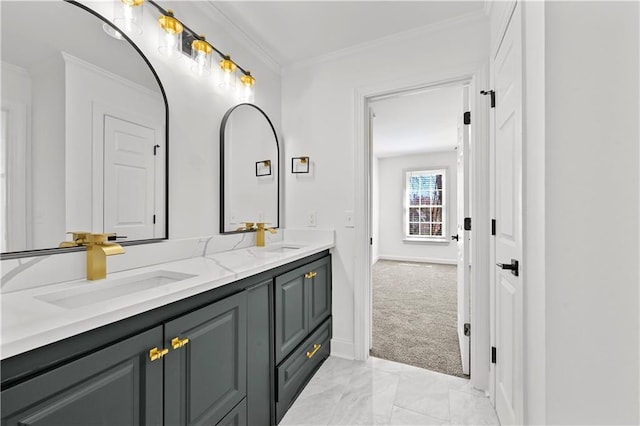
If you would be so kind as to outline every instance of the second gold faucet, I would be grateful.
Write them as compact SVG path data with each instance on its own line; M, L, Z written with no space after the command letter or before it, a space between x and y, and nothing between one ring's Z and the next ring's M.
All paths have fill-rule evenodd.
M272 228L267 228L265 227L265 223L256 223L256 246L261 247L265 246L265 231L267 231L271 233L271 234L275 234L277 232L276 229Z

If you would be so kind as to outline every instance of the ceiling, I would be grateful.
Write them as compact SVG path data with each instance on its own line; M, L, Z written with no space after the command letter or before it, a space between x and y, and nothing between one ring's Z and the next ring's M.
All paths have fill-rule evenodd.
M461 118L463 107L462 86L431 89L430 91L416 92L372 102L370 104L375 117L373 121L373 156L378 157L387 157L417 153L451 151L455 149L458 135L457 130L458 122Z
M299 0L291 1L210 1L211 6L230 21L275 62L282 67L305 61L375 40L462 16L482 13L484 5L482 0L466 1L320 1Z
M478 15L484 13L484 0L462 1L455 0L441 1L424 0L404 1L395 0L391 1L345 1L337 0L319 1L305 0L283 1L210 1L209 4L278 66L282 68L295 64L315 60L339 51L360 46L399 34L462 17ZM374 121L374 155L382 157L411 153L453 150L457 143L457 123L462 110L462 89L449 87L388 98L374 103L373 108L377 116Z

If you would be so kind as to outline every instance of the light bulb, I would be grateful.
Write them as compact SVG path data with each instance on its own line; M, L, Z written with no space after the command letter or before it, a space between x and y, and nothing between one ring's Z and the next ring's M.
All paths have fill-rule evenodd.
M225 89L235 89L236 78L235 73L237 66L230 60L230 56L225 56L220 62L221 77L220 79L219 86Z
M170 58L180 59L182 51L182 39L183 25L178 20L174 18L172 10L168 10L166 15L162 15L158 20L160 27L159 45L158 49L161 54Z
M204 35L200 35L201 39L197 39L192 42L192 47L191 56L194 62L191 68L194 73L199 76L209 75L210 71L211 55L213 50L212 46L207 43Z
M142 34L142 12L143 0L122 0L114 4L114 23L125 32L129 34Z

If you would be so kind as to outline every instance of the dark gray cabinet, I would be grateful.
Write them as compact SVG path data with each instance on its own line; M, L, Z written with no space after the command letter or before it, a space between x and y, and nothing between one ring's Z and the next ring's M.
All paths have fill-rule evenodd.
M275 318L275 375L277 384L275 388L276 424L280 421L295 399L320 365L330 355L331 323L331 258L328 256L276 277L274 286L275 298L274 308Z
M267 426L275 423L275 414L272 409L273 369L274 362L272 346L273 324L273 280L269 279L247 289L247 318L248 324L247 343L248 347L247 354L247 424L253 426Z
M164 393L165 425L186 425L217 424L246 396L247 352L247 334L246 291L235 295L181 317L165 324L165 345L172 350L164 358Z
M331 314L331 270L330 257L326 257L276 277L275 282L275 345L276 363L279 363L297 346L323 321Z
M163 335L162 325L153 329L107 347L92 354L26 381L2 392L2 425L58 425L62 426L109 425L161 425L163 421L163 364L161 359L152 362L148 355L150 348L162 347Z
M2 387L0 398L2 426L73 425L236 425L267 426L277 424L314 372L330 352L331 324L331 258L327 250L279 267L69 338L1 361Z
M246 292L241 292L89 355L2 392L2 425L120 425L182 425L217 424L242 401L246 396L247 337ZM236 413L238 421L247 417Z

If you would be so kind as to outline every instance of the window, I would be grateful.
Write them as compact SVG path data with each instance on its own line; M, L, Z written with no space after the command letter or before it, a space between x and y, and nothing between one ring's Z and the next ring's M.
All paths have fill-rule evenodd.
M446 169L433 170L405 171L405 239L412 240L445 240L446 224Z

